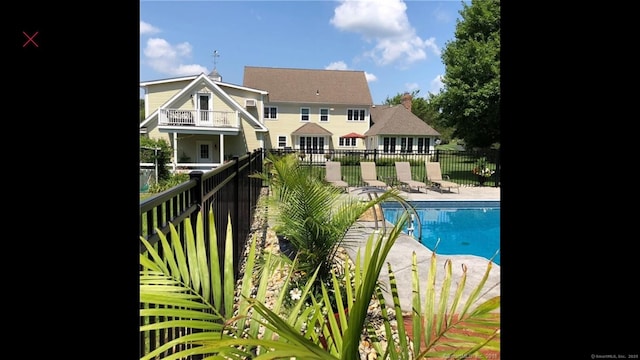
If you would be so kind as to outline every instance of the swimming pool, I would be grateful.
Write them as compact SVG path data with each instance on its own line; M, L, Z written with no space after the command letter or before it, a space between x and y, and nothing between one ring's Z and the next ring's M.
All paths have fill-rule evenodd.
M413 236L429 249L433 250L439 238L441 240L435 253L446 255L475 255L490 259L500 248L500 201L412 201L411 203L415 208L420 221L414 220ZM385 202L382 206L385 219L394 225L404 209L398 202ZM496 264L500 265L500 252L492 259ZM406 233L409 224L402 230Z

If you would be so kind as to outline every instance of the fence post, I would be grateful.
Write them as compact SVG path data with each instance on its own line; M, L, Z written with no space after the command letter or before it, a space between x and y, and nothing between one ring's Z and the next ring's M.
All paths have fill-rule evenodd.
M243 177L247 176L246 184L247 184L246 188L248 189L248 197L246 218L249 219L250 226L252 222L251 211L251 206L253 203L253 188L251 179L247 177L252 174L253 164L253 155L250 151L246 153L247 157L248 166L246 172L246 173Z
M234 192L233 196L234 200L234 210L235 212L232 223L232 227L234 247L233 246L234 256L234 260L238 259L236 251L240 251L237 246L240 244L239 230L240 208L239 194L240 190L240 172L239 155L233 155L231 160L235 162L234 167Z
M501 168L500 157L500 152L498 151L494 151L495 157L496 170L495 171L496 179L498 179L494 182L494 186L496 187L500 187L501 186L500 181L501 178L500 173Z
M200 207L199 211L203 212L203 216L207 214L204 212L203 199L202 180L203 172L201 171L191 171L189 174L190 180L195 180L197 185L192 188L191 197L191 205L197 205ZM196 224L197 211L192 214L192 224Z

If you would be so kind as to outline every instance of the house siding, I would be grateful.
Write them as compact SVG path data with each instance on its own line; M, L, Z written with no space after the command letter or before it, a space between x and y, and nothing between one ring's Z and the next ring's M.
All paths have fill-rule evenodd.
M148 114L152 113L165 103L172 97L185 87L191 82L189 81L182 81L178 82L174 82L163 84L159 84L151 85L147 87L148 110Z
M190 83L186 81L166 84L151 85L147 87L147 97L149 104L149 115L167 102L170 98L174 96ZM183 98L177 100L171 107L172 109L191 110L195 110L195 108L191 95L198 92L207 92L213 94L213 111L236 111L224 99L220 98L216 92L211 88L204 86L195 91L184 94ZM244 106L244 98L253 98L259 101L260 99L255 96L246 96L252 94L247 91L240 91L230 88L222 87L224 91L231 95L232 98L242 106ZM234 91L242 94L232 95Z
M225 87L220 87L235 101L242 107L243 107L252 115L262 124L264 124L263 114L262 116L264 104L260 95L253 92L248 91L235 88ZM245 99L252 99L256 100L256 107L245 107Z
M347 109L356 108L367 108L362 106L338 106L322 104L268 104L265 106L276 106L278 109L278 116L277 120L268 119L264 121L265 126L269 127L268 140L270 147L277 147L278 141L278 136L285 134L289 137L287 139L289 146L295 148L297 144L296 139L290 134L300 127L307 123L314 123L319 125L333 134L326 146L332 149L340 149L339 145L339 138L343 135L353 132L364 134L368 129L369 124L368 117L368 108L365 121L347 121ZM300 120L300 108L306 107L310 109L310 117L308 122ZM329 122L320 122L320 108L334 109L329 111ZM358 139L356 149L365 149L364 142Z
M157 125L157 121L153 121L153 123L148 124L148 137L150 138L160 140L158 139L163 139L168 142L167 143L171 145L171 141L170 134L161 132L158 129Z
M194 78L153 82L146 84L146 97L149 116L161 107L191 111L196 109L196 99L191 96L198 92L212 93L212 111L233 112L235 119L240 118L240 128L237 135L220 135L220 133L228 133L230 129L209 130L215 134L203 134L196 128L185 127L176 130L186 133L178 135L177 161L184 156L189 157L191 162L196 162L198 144L204 141L213 145L213 163L222 163L225 159L220 159L220 150L224 149L225 158L229 158L231 154L242 155L259 148L277 148L279 136L287 136L286 147L299 148L299 135L291 135L304 124L313 124L318 126L305 127L311 136L322 136L324 140L323 149L366 149L365 140L356 139L356 146L339 146L340 137L349 133L365 134L369 129L371 113L371 100L364 72L354 72L315 70L264 69L264 73L255 79L260 86L250 86L251 81L241 86L216 82L210 85L209 80L204 73ZM173 133L158 131L158 118L144 124L148 137L165 140L173 146ZM348 121L347 109L365 109L364 121ZM264 106L273 106L278 108L278 120L264 119ZM309 121L301 121L301 108L309 108ZM320 122L320 109L328 109L328 121ZM256 107L245 107L245 99L256 99ZM186 88L191 89L176 99L176 94L180 93ZM278 94L291 96L277 100ZM330 135L321 135L325 129Z
M262 134L255 131L250 123L243 118L241 122L242 133L235 137L239 139L244 138L240 154L253 151L254 150L263 147L260 140L263 136Z

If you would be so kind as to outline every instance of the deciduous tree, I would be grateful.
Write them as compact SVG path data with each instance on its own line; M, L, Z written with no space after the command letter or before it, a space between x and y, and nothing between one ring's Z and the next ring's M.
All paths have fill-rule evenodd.
M441 117L447 125L455 128L453 136L463 139L468 146L485 148L500 142L500 0L471 0L470 4L463 2L463 8L460 12L462 19L458 21L455 33L455 39L446 44L441 56L446 68L443 80L444 86L443 90L437 97Z

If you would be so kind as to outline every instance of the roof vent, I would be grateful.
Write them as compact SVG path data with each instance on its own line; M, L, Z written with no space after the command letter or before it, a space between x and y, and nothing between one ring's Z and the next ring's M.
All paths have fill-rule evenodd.
M245 107L256 107L257 103L255 99L245 99Z

